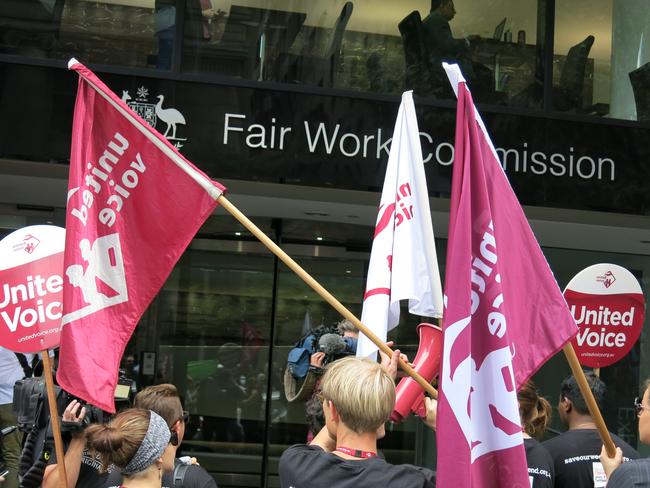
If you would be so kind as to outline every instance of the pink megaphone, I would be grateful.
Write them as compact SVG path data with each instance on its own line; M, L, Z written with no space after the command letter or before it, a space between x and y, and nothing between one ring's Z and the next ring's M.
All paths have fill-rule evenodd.
M418 350L412 367L424 378L430 383L438 373L440 365L442 344L442 332L440 328L430 323L420 323L417 328L420 340ZM396 388L396 399L395 406L390 418L392 422L401 422L412 412L422 417L426 416L424 404L424 393L422 387L409 377L403 377Z

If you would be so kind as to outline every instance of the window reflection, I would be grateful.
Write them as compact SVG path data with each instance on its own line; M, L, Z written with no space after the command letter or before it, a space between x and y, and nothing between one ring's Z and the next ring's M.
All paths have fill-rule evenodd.
M398 93L405 89L413 89L420 95L447 99L453 95L440 63L444 61L459 62L472 87L475 96L479 101L507 104L513 100L528 103L524 90L534 82L536 54L536 1L494 0L487 11L484 2L477 0L422 0L396 3L364 0L320 3L285 0L252 1L242 5L226 0L215 0L199 6L199 0L186 2L186 26L183 69L192 72L233 76L241 78L389 93Z
M553 78L553 101L555 110L642 121L650 120L650 53L647 47L650 32L648 18L650 14L647 2L640 0L598 0L582 1L558 3L556 9ZM574 22L577 17L581 22Z
M30 0L3 0L0 4L0 48L3 53L42 57L49 55L59 34L63 4L63 0L50 1Z
M183 445L183 450L200 456L202 465L211 472L251 474L261 473L265 421L268 351L272 306L273 258L260 247L245 254L238 251L238 242L195 240L191 249L186 252L159 294L153 306L160 338L157 382L172 382L179 388L190 416Z
M579 0L572 2L540 2L533 0L407 0L398 3L388 0L335 0L328 2L283 0L0 0L0 52L19 56L64 59L75 56L84 62L172 71L178 69L187 73L391 94L413 89L417 95L434 99L453 99L441 61L458 62L478 102L644 121L650 120L650 62L648 8L646 0ZM543 40L546 10L555 12L553 39ZM546 41L552 41L552 66L544 67ZM545 80L546 70L553 75Z
M176 27L176 8L174 0L156 0L155 4L154 23L154 27L155 35L158 41L158 51L155 64L158 69L170 70L172 66L173 51Z
M85 63L115 64L124 66L169 69L176 16L174 0L2 0L0 4L0 48L3 53L27 56L66 59L74 55Z
M558 4L556 8L555 35L553 65L553 109L560 111L578 113L593 113L605 116L609 111L611 36L612 23L611 10L611 3L598 0L589 4L582 1L568 4ZM580 23L575 22L575 18L580 18Z

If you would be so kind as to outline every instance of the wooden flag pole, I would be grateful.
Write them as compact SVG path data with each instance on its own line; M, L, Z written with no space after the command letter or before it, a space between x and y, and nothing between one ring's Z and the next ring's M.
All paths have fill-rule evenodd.
M591 416L595 421L597 429L605 447L608 457L613 458L615 455L616 449L601 413L595 400L592 392L589 386L572 344L569 342L564 346L563 350L573 374L576 379Z
M48 350L42 350L41 354L43 362L43 368L46 384L48 403L51 423L54 439L57 462L57 466L59 477L59 486L62 488L67 488L67 475L65 465L65 453L61 433L55 393L52 372L52 364Z
M394 352L372 332L343 305L266 235L222 194L218 199L219 203L274 254L309 286L345 318L351 321L357 329L365 335L384 353L390 356ZM400 359L399 366L434 398L438 397L437 390L406 362Z
M283 251L251 221L233 205L209 179L185 160L167 144L153 134L150 126L144 122L131 111L127 110L80 72L77 73L101 96L109 103L171 160L181 168L214 198L273 253L344 317L348 319L376 345L385 354L391 355L393 351L381 341L332 295L299 266L296 262ZM399 364L401 368L429 393L437 399L437 391L420 375L409 365L400 359ZM68 68L72 69L79 62L72 57L68 63Z

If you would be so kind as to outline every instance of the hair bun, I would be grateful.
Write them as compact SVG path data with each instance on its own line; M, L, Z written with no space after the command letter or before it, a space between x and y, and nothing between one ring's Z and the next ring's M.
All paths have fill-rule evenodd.
M118 450L122 445L123 441L123 437L120 431L108 425L94 425L89 427L88 427L86 435L89 446L93 449L101 453L109 453Z

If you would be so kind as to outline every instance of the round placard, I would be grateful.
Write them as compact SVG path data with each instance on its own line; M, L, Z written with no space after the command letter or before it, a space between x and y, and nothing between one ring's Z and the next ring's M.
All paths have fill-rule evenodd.
M644 323L645 307L645 300L639 283L631 272L618 265L602 263L591 266L578 273L569 283L563 293L578 327L579 331L572 341L580 363L585 366L599 368L616 363L628 353L639 338Z
M0 241L0 345L15 352L35 352L59 346L60 338L60 326L62 314L63 262L65 242L65 228L48 225L37 225L23 228L13 232Z

